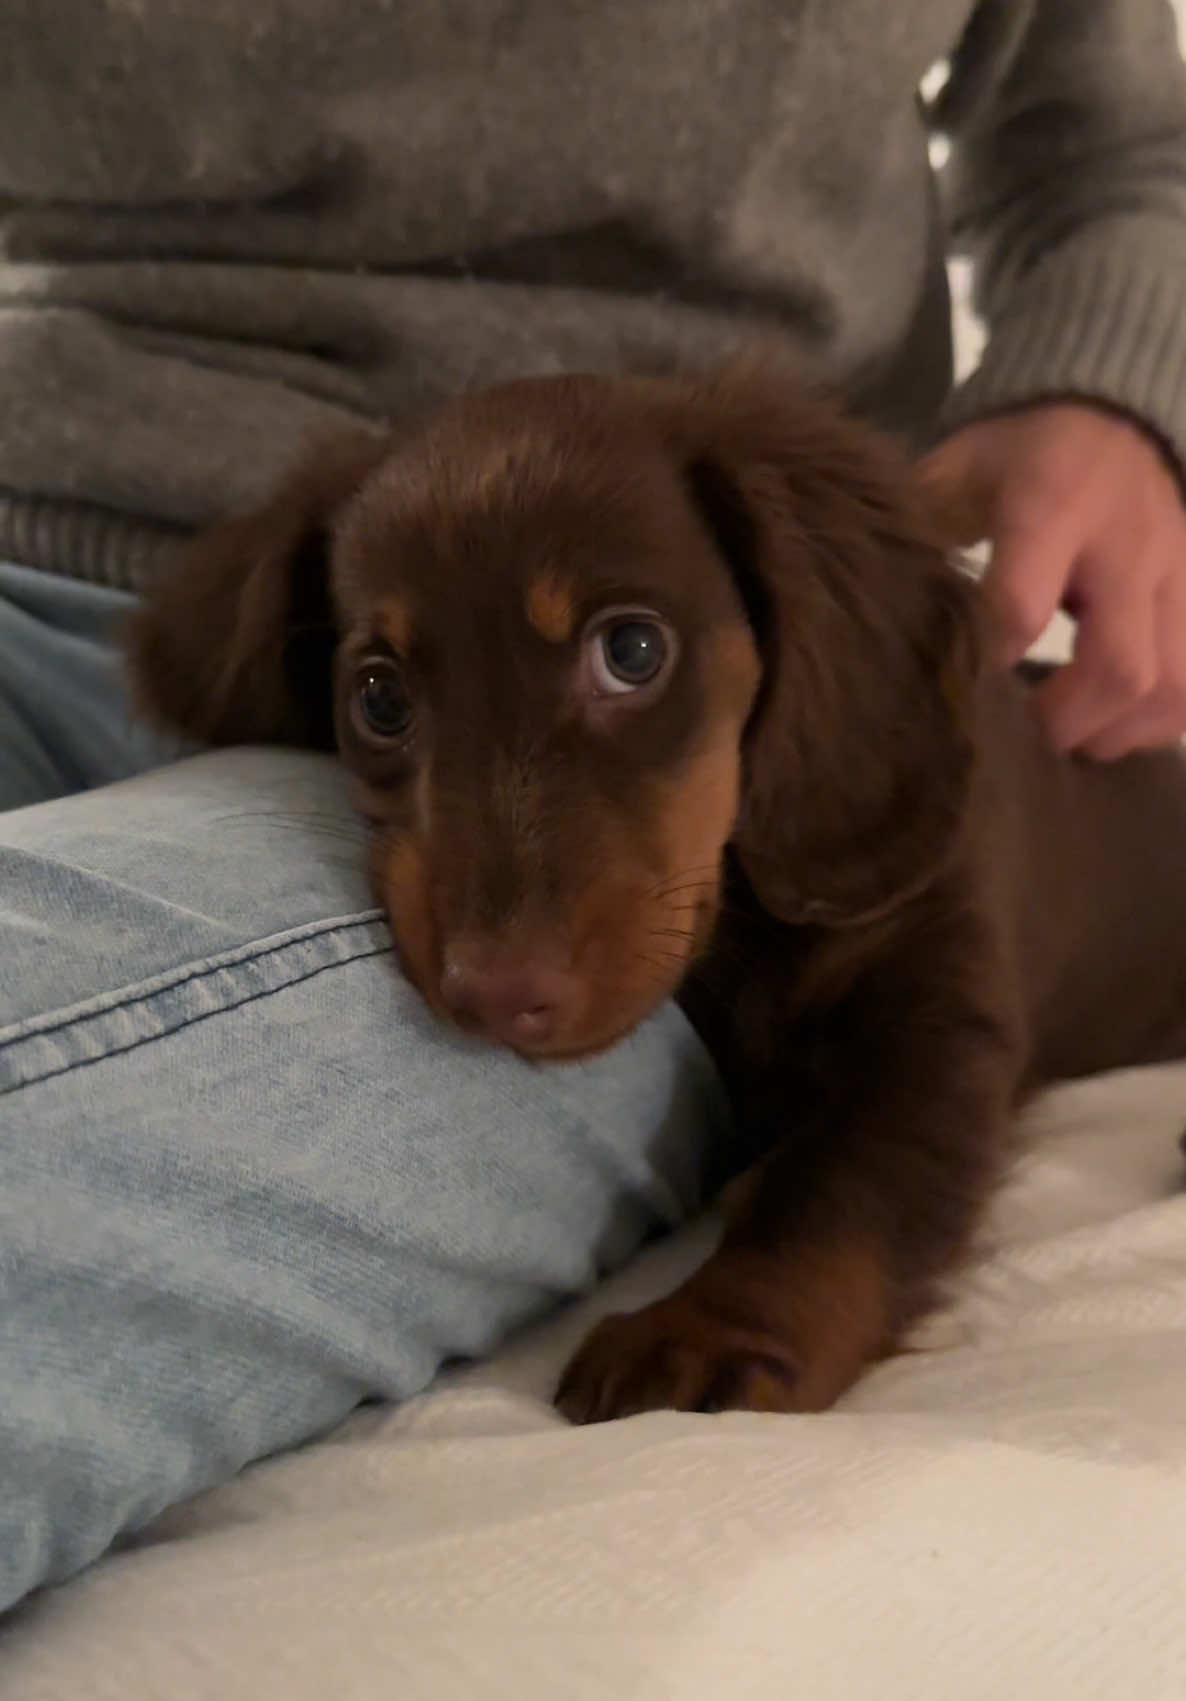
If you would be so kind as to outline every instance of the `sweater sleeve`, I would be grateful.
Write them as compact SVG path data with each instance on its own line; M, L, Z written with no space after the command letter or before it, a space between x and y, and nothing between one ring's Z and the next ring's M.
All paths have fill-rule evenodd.
M986 323L988 340L981 366L950 398L946 428L1019 404L1070 395L1106 403L1139 418L1184 465L1186 461L1186 77L1171 0L981 0L952 60L947 84L928 110L931 123L951 144L941 179L952 249L973 262L974 304Z

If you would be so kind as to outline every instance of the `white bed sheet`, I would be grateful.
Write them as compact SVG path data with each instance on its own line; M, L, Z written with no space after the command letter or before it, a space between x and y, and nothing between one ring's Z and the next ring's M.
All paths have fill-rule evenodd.
M1033 1109L1025 1154L994 1215L988 1244L916 1351L881 1366L834 1413L806 1418L659 1415L571 1431L549 1411L547 1393L565 1354L594 1314L652 1296L690 1267L712 1237L706 1223L653 1250L590 1302L526 1336L489 1365L450 1375L401 1411L363 1411L330 1440L259 1467L167 1516L148 1541L32 1604L0 1640L0 1696L26 1701L490 1701L494 1699L808 1701L1182 1701L1186 1698L1186 1196L1178 1135L1186 1118L1186 1066L1126 1073L1058 1090Z

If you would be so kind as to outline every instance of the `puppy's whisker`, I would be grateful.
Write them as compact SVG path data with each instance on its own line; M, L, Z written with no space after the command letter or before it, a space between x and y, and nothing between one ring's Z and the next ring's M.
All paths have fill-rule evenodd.
M679 890L684 886L692 884L706 884L719 878L719 863L714 863L695 866L681 870L658 883L652 890L653 895L663 895L673 889Z
M674 938L686 945L691 943L689 937L683 933L663 934L649 930L645 936L645 947L657 954L684 963L688 954L660 942L665 938Z
M658 894L648 894L647 901L665 908L674 907L673 900L684 899L693 904L703 902L705 898L710 898L717 889L714 882L702 881L681 887L676 887Z
M668 961L636 950L632 954L632 960L640 962L657 971L665 977L669 975L672 967L683 966L683 959L676 957Z
M362 850L367 840L367 829L363 823L353 824L327 815L323 820L313 816L279 814L268 811L246 811L220 817L223 823L255 819L267 821L269 827L281 831L298 831L321 837L333 838Z
M218 817L223 821L249 819L284 820L298 822L329 822L343 827L363 825L355 814L326 810L284 810L258 809L229 812Z
M347 845L361 852L365 849L367 841L365 834L361 836L324 825L311 825L295 823L276 823L280 831L305 832L313 836L332 840Z

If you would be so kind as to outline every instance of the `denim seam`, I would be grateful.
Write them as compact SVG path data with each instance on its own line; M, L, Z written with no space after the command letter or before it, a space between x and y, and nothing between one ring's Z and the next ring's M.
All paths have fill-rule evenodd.
M304 942L358 928L369 928L382 920L382 912L376 909L353 917L330 918L260 939L201 960L199 965L166 970L123 989L100 994L41 1016L24 1018L0 1030L0 1050L30 1038L47 1037L73 1024L120 1010L228 969L243 966Z
M329 927L321 923L316 930L233 953L160 983L164 976L98 1009L81 1006L77 1015L0 1042L0 1050L9 1065L0 1084L0 1095L133 1050L198 1023L296 986L331 969L393 952L391 941L377 922L356 921Z

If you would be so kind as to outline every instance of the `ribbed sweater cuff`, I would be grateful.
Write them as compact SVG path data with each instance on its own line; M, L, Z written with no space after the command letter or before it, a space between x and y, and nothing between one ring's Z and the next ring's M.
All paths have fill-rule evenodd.
M1071 245L1038 266L1010 298L1007 312L995 321L982 364L950 397L941 423L949 431L978 418L1022 404L1071 397L1102 402L1137 417L1160 438L1181 469L1186 469L1186 250L1182 254L1182 266L1141 264L1116 243L1109 252L1084 252ZM1149 247L1148 233L1142 233L1142 247Z
M0 561L11 561L114 588L136 591L146 590L173 566L187 535L181 528L122 514L95 504L56 499L32 497L0 490Z

